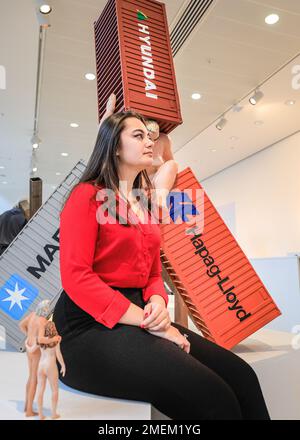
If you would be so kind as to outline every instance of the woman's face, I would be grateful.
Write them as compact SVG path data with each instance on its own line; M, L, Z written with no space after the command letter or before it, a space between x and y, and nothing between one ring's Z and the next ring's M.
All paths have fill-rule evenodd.
M134 117L130 117L125 120L125 126L120 136L120 147L118 151L118 156L120 161L124 165L135 167L138 170L142 170L149 166L151 166L153 161L153 153L152 148L154 144L150 137L150 134L142 121Z

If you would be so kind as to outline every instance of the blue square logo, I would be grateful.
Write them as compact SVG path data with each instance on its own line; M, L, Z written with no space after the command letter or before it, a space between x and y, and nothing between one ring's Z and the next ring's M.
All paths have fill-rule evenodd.
M15 320L20 320L38 295L39 293L38 289L22 278L17 274L13 274L5 283L0 289L0 309L4 312L9 316Z

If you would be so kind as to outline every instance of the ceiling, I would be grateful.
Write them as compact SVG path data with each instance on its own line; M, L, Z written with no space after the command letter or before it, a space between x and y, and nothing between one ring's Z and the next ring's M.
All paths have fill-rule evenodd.
M300 1L294 0L215 0L212 5L174 58L177 81L184 123L171 133L175 155L181 169L190 165L200 180L204 179L299 130L300 102L300 91L292 88L292 66L300 64ZM49 17L51 26L46 33L38 126L41 143L37 153L37 171L35 175L43 179L44 200L81 157L87 159L94 146L98 125L96 81L87 81L83 76L88 72L95 72L95 59L93 27L107 0L52 0L53 10ZM0 172L0 198L10 204L28 193L28 189L35 97L38 39L38 25L34 0L10 0L1 7L0 26L0 64L7 68L7 89L0 91L0 132L0 166L5 166ZM169 26L171 33L190 0L165 0ZM255 106L250 105L248 99L254 88L260 84L265 97ZM271 13L277 13L280 17L279 22L272 26L265 25L264 18ZM228 122L221 132L214 127L218 118L224 113ZM197 101L191 99L192 92L199 92L203 97ZM240 112L233 112L232 107L236 101L242 108ZM284 101L295 99L295 105L287 106ZM70 122L78 122L79 128L70 128ZM69 157L62 157L60 152L67 152ZM255 125L254 121L263 121L262 125Z

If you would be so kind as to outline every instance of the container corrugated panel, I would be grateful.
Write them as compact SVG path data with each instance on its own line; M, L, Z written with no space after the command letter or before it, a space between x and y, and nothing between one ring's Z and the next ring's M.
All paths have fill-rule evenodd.
M24 335L19 329L19 322L30 312L36 309L37 304L44 299L49 299L53 308L62 290L59 266L59 216L62 205L71 188L78 182L86 166L85 162L81 160L34 215L0 257L0 323L5 328L6 338L8 342L19 350L24 351Z
M178 292L184 300L191 318L204 337L228 349L234 346L281 314L273 300L245 254L226 225L189 167L177 175L175 185L172 190L179 193L189 189L193 192L191 198L192 204L202 216L204 227L190 228L183 222L176 224L176 216L169 224L160 224L162 237L161 260ZM196 200L198 192L204 194Z
M115 93L117 97L117 104L116 111L132 109L139 112L145 117L154 119L159 123L161 132L168 133L182 123L181 114L167 20L165 4L152 0L109 0L99 18L94 24L96 57L98 104L99 122L105 111L106 103L111 92Z

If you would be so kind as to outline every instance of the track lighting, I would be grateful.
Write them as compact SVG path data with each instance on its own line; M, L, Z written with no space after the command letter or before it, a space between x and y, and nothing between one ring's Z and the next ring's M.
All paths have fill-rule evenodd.
M227 123L227 119L223 117L222 117L216 125L216 127L218 130L222 130L226 124Z
M39 144L41 143L41 139L36 135L38 134L34 134L31 139L31 143L34 149L38 148Z
M249 102L253 105L256 105L259 100L261 100L264 95L262 91L258 90L256 90L254 94L249 98Z

